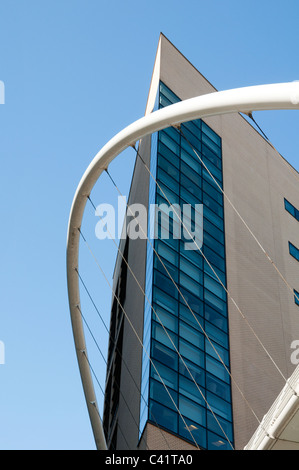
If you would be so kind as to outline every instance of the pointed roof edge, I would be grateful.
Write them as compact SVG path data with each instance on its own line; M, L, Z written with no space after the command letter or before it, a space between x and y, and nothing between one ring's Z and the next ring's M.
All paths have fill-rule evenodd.
M146 106L145 115L146 115L152 112L153 110L156 98L160 76L161 51L161 47L162 33L160 33L155 59L149 90Z
M209 86L213 88L214 91L218 91L215 86L211 84L211 83L192 63L170 40L166 37L164 33L160 32L153 70L150 85L146 107L145 114L146 115L152 112L154 107L158 85L160 79L161 65L162 43L163 40L167 41L171 46L184 60L188 62L193 69L198 73Z
M187 57L170 41L168 37L164 35L165 34L161 32L160 34L160 38L162 37L181 55L192 67L215 91L219 91L205 76L201 73Z

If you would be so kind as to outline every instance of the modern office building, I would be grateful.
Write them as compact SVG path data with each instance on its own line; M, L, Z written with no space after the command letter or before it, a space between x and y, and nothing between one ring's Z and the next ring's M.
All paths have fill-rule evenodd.
M249 441L296 366L291 360L291 344L299 338L299 230L299 174L243 116L237 113L184 123L179 128L170 127L140 141L128 202L142 204L148 208L153 204L179 207L201 205L203 209L203 244L194 249L186 249L189 235L175 236L177 218L170 227L170 238L163 238L163 216L157 215L156 222L159 238L122 239L114 273L114 292L111 319L106 388L103 424L109 449L242 449ZM145 114L179 101L217 91L165 37L161 34L159 42ZM195 226L195 212L191 212L189 227L192 231Z

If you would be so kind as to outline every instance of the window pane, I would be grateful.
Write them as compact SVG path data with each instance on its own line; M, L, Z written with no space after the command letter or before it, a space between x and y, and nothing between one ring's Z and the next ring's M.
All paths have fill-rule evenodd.
M285 209L295 218L299 221L299 210L290 203L290 202L285 199Z
M163 129L163 131L160 131L166 134L170 137L176 142L179 144L180 142L180 132L176 129L173 127L170 127Z
M203 181L203 191L215 200L218 204L223 205L223 196L219 188L212 187L209 183L204 180Z
M202 173L204 180L205 180L216 190L221 192L222 184L220 181L215 180L215 176L213 175L211 176L208 172L208 171L203 168Z
M222 183L222 171L215 167L207 157L203 156L202 159L204 164L207 169L207 172L211 173L212 176L216 179L218 184L221 185Z
M229 355L227 350L222 347L218 344L215 344L214 342L206 340L206 353L218 360L222 360L227 367L229 363Z
M218 229L223 230L223 220L219 217L205 205L204 204L204 209L203 211L205 219L208 219L208 221L212 222Z
M179 408L183 416L184 416L195 421L195 422L204 426L206 425L206 414L205 409L188 399L180 395L179 400Z
M180 100L166 85L162 82L160 82L160 91L171 103L175 103L180 101Z
M164 365L159 363L158 361L154 361L153 364L155 365L151 365L151 377L155 378L157 381L161 382L161 378L167 387L170 387L177 391L178 383L178 378L177 373Z
M206 320L207 320L218 328L226 332L227 332L227 322L226 318L214 309L207 305L205 305L205 316Z
M181 160L184 162L193 170L198 174L201 174L201 164L199 160L197 161L187 152L183 149L181 151Z
M205 394L199 385L198 385L193 381L193 377L192 372L188 367L187 371L191 372L189 374L190 380L182 376L180 376L179 381L179 393L194 401L199 404L203 406L205 406L205 401L203 397Z
M292 256L298 261L299 261L299 249L295 247L292 243L289 242L289 251Z
M222 381L213 376L209 374L207 374L206 379L206 385L208 390L219 396L227 401L231 401L231 395L230 386Z
M210 340L215 341L224 347L228 349L229 345L228 344L228 335L223 331L206 321L205 325L205 329L208 336Z
M203 264L203 258L201 254L198 250L187 250L185 249L185 245L186 244L182 243L180 245L180 254L189 260L193 263L194 263L197 268L202 270Z
M153 304L153 310L154 310L153 314L153 318L159 323L159 318L165 327L172 331L176 333L178 333L178 324L177 317L167 312L167 311L155 304Z
M186 340L198 348L203 349L204 349L204 336L198 330L194 329L183 322L180 322L179 327L179 333L180 337Z
M196 297L188 291L181 287L180 291L182 295L182 296L179 297L182 304L188 307L194 312L198 314L200 314L202 310L201 303L199 299L199 297Z
M195 439L195 442L196 440L198 446L204 448L208 447L207 446L207 442L206 435L207 434L206 429L202 427L197 423L193 421L186 418L185 419L185 424L181 418L179 421L179 431L180 435L186 439L190 440L193 444Z
M203 291L203 287L199 284L197 282L193 281L193 279L181 272L180 275L180 283L184 288L189 290L195 295L201 298L202 298Z
M149 415L149 419L154 422L176 433L178 432L178 424L177 413L157 403L150 399Z
M157 194L162 196L166 201L166 203L168 206L174 204L179 204L179 198L178 193L175 193L172 191L164 184L160 181L158 181L157 189ZM177 190L178 192L178 187Z
M209 220L205 219L204 219L204 233L206 232L210 234L213 238L217 240L219 243L224 244L224 236L223 231L219 229L212 223Z
M202 331L203 327L203 319L197 314L193 311L189 311L191 310L184 304L180 304L180 319L181 319L195 328L199 331ZM199 307L200 313L203 317L203 306L202 302L198 301L200 302ZM202 328L201 330L200 326L201 324Z
M180 270L182 271L194 279L196 282L203 283L203 274L201 270L196 266L192 263L191 263L185 258L181 257L180 260Z
M157 381L153 379L151 379L150 386L150 398L154 399L156 401L161 403L171 409L176 410L178 406L178 400L177 393L173 391L173 390L169 388L164 386L162 383Z
M222 380L228 383L230 382L230 377L228 373L224 367L223 364L217 361L208 355L206 358L206 368L207 372L209 372Z
M220 170L221 170L222 166L222 162L220 158L219 159L220 153L220 149L216 146L207 138L203 135L204 138L202 148L202 154L216 167Z
M232 423L228 421L227 421L219 416L217 416L217 421L214 416L209 410L207 414L208 430L213 431L218 434L218 440L213 441L216 442L218 447L221 449L221 442L225 443L223 444L222 445L228 445L231 451L231 449L232 449L228 441L232 442L233 438L233 430Z
M168 294L173 297L176 298L178 297L178 292L175 286L171 280L167 277L162 275L162 274L155 270L154 275L154 284L160 288Z
M222 218L223 218L223 209L215 200L210 197L205 193L203 193L203 201L204 207L207 207L217 214L216 215Z
M180 154L180 147L178 143L177 143L165 133L162 131L163 132L159 132L159 141L162 143L176 155L179 156Z
M180 165L180 163L179 156L175 154L167 147L161 142L159 142L158 145L158 159L159 163L163 160L164 160L168 161L178 169Z
M202 367L204 366L204 357L203 352L198 349L194 347L190 344L186 342L182 339L180 339L179 344L179 350L181 355L185 358Z
M204 286L215 295L220 298L224 301L226 300L226 292L222 285L217 281L211 278L210 276L206 275L204 277Z
M230 404L212 393L208 392L207 395L207 400L213 412L218 415L229 421L232 419L231 410Z
M171 263L176 266L178 266L178 256L177 252L173 250L166 244L160 241L157 241L156 244L155 248L158 254L165 259Z
M159 181L161 181L171 189L172 191L179 192L179 184L176 180L169 176L170 175L160 168L158 168L157 174L157 178L155 178ZM171 166L170 163L169 166Z
M192 375L192 376L197 383L203 387L204 387L205 383L205 371L198 366L192 363L186 359L185 361L184 359L184 364L180 359L179 366L179 370L181 375L187 378L190 378L190 371ZM180 379L181 381L181 377L180 375Z
M222 271L225 272L225 264L224 259L220 257L213 251L206 246L205 245L203 251L206 258L209 262L210 263L217 268L218 268Z
M176 352L167 348L163 345L153 340L152 343L152 355L153 359L156 359L165 365L173 369L177 370L178 364L178 357ZM156 373L155 371L152 372ZM155 378L157 378L156 375ZM169 386L169 381L168 384Z
M180 195L180 196L184 203L191 204L194 208L196 204L200 204L201 202L201 190L198 189L196 194L192 194L188 191L182 187L181 186Z
M226 303L224 302L219 298L215 296L210 292L206 289L205 290L205 299L206 301L209 305L210 306L216 310L218 310L222 315L226 315Z
M159 156L158 161L158 166L165 172L173 179L176 181L179 181L179 170L174 166L167 160Z
M216 268L217 267L211 267L204 259L204 272L208 274L208 275L216 280L220 283L221 280L221 282L225 287L226 285L226 278L225 273L224 273Z
M165 96L160 93L159 101L160 105L160 109L162 107L168 106L172 104L171 101L168 100Z
M171 264L166 260L161 257L159 258L155 255L154 267L160 271L163 275L167 277L171 277L177 284L178 281L178 269Z
M192 194L195 195L199 195L201 194L200 190L200 186L196 184L191 180L187 177L182 174L181 177L181 185L186 189Z
M201 133L197 133L195 129L194 133L187 128L191 126L187 126L184 124L182 124L181 127L183 135L182 140L182 146L184 142L185 143L187 144L192 151L192 147L194 147L196 151L197 150L201 151L201 141L198 139L201 137Z
M184 175L188 177L193 183L199 187L203 186L202 185L201 177L201 173L194 171L188 165L182 161L181 164L181 171L182 175Z
M203 120L202 123L202 132L210 138L213 142L217 144L218 147L222 146L221 145L221 138L206 124Z
M174 350L177 348L178 344L177 336L173 333L169 331L164 328L159 324L154 321L153 320L152 329L152 337L167 347Z
M206 232L204 232L203 244L209 247L210 248L220 256L223 258L225 257L225 250L224 245L220 243L214 238Z
M178 305L176 301L176 300L169 296L167 294L155 287L155 289L153 289L153 299L155 303L161 306L166 310L175 315L179 314L178 313Z
M199 120L195 121L184 122L183 127L187 129L194 134L195 137L197 137L197 139L201 139L201 121Z
M218 435L211 433L213 432L208 432L208 450L232 450L232 448L230 444L225 437L226 436L221 437Z

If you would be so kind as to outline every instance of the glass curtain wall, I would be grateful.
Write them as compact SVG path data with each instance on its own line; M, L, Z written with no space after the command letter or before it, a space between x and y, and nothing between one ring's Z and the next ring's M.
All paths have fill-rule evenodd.
M144 330L144 342L146 351L150 352L151 360L144 352L142 370L140 420L140 436L147 421L159 426L180 437L204 449L232 449L233 443L232 410L230 377L223 364L229 369L229 343L226 293L221 283L226 286L226 272L223 195L191 147L193 147L218 183L222 188L222 161L221 138L200 119L181 125L181 131L172 127L152 135L151 172L158 184L151 178L149 196L149 204L175 204L183 210L183 205L203 204L203 238L202 253L197 249L186 249L188 238L183 229L180 233L181 238L174 236L175 220L170 226L170 238L162 238L161 218L156 218L158 238L148 243L146 281L146 297L152 302L145 301ZM180 100L165 84L160 83L157 107L165 107ZM194 212L191 211L190 227L194 228ZM177 349L184 360L177 353Z

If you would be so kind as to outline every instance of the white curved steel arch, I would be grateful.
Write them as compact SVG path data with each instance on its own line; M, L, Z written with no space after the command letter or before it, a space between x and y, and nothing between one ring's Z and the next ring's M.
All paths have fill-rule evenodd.
M193 98L174 104L152 113L136 121L114 136L96 155L85 172L77 188L72 205L69 220L67 240L67 281L70 311L76 351L81 378L97 450L106 450L105 438L97 404L89 363L86 359L86 346L82 318L80 311L80 302L79 281L77 272L79 251L80 229L87 199L101 174L121 152L145 136L173 125L197 119L216 115L241 112L247 114L254 111L270 110L299 109L299 82L253 86L212 93Z

